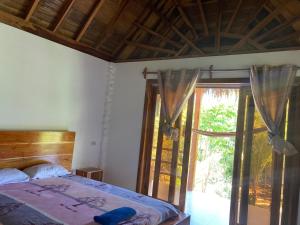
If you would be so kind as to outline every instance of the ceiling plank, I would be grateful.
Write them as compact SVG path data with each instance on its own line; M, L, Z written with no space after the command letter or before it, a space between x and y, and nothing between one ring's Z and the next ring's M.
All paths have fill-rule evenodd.
M99 49L101 46L112 32L113 29L116 23L119 19L127 5L129 4L130 0L123 0L120 5L117 12L116 13L107 25L103 33L103 35L99 40L97 44L96 49Z
M96 5L93 9L91 13L86 21L84 25L80 30L76 38L76 41L79 42L85 33L95 17L104 4L105 2L105 0L98 0L97 4Z
M0 22L1 22L6 24L17 28L31 33L41 37L58 43L77 50L94 56L105 60L112 61L112 57L109 53L102 51L98 51L84 44L76 42L75 40L67 38L63 36L53 32L45 28L27 21L25 21L25 19L12 15L2 11L0 11Z
M208 26L206 18L205 13L203 6L202 0L195 0L197 1L197 5L199 9L202 23L204 31L205 36L208 36L209 35Z
M279 14L278 10L276 9L272 12L260 22L247 33L244 37L229 50L229 52L231 52L242 47L246 43L248 39L258 32L264 27L270 23L274 18L275 16Z
M63 7L59 13L57 17L57 19L52 26L53 27L52 30L53 32L57 32L57 31L70 11L75 2L75 0L67 0Z
M183 46L177 43L179 42L177 42L172 40L162 35L161 34L154 31L147 27L137 23L134 23L137 27L150 34L170 44L174 46L175 47L180 49Z
M243 2L243 0L238 0L238 4L237 4L233 14L232 15L229 21L229 22L226 27L225 32L229 32L234 22L235 21L240 9Z
M37 8L39 3L39 0L32 0L32 3L27 14L25 18L25 21L29 21L33 14Z
M169 49L162 48L154 46L153 46L146 44L139 43L130 41L126 41L127 46L128 45L131 45L138 48L142 48L148 50L156 52L157 51L168 54L176 54L176 51Z
M192 23L187 15L184 10L181 3L177 0L173 0L173 1L176 5L176 7L178 10L183 20L187 26L188 26L192 33L195 38L199 38L198 34Z

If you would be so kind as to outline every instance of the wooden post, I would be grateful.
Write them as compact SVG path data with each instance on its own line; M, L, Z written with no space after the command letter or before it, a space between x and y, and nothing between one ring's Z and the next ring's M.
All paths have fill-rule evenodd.
M188 191L193 191L195 184L195 180L197 161L197 153L198 147L199 135L195 133L192 133L192 140L190 157L189 170L188 183L187 187ZM198 128L200 119L201 103L204 90L203 88L197 88L195 92L195 102L194 119L193 128Z

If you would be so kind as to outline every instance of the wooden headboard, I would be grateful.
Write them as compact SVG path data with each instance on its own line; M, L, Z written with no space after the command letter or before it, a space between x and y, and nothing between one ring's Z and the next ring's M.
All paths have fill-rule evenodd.
M72 166L72 161L73 151L75 139L75 132L63 131L0 131L0 168L14 168L23 169L29 166L35 165L41 163L47 162L56 163L61 165L70 170Z

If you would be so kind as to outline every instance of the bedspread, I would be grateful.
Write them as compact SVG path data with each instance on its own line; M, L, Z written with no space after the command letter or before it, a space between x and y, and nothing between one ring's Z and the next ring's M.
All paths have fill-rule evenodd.
M137 215L128 221L121 223L124 225L156 225L161 223L170 218L177 216L179 212L176 208L169 204L119 187L81 177L71 175L63 177L43 179L22 183L4 185L0 186L0 222L4 225L57 225L61 224L78 225L90 225L94 224L93 219L94 215L99 215L119 207L132 207L137 211Z

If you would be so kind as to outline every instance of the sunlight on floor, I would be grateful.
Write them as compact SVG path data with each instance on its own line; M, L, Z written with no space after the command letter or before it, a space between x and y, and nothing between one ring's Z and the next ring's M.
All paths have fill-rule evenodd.
M186 207L186 213L191 214L191 225L228 225L229 221L230 201L229 199L223 198L215 194L211 193L203 193L199 191L187 192Z

